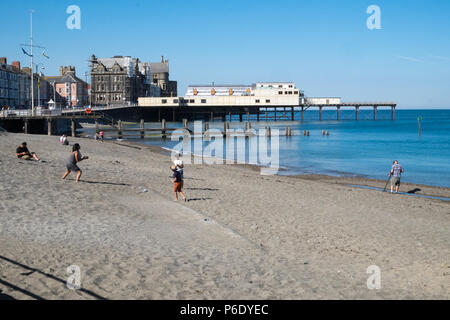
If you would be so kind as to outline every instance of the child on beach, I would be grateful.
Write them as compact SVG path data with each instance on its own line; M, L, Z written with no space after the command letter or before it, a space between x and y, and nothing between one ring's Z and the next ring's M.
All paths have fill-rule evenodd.
M170 167L173 173L174 192L175 197L174 201L178 201L178 194L179 192L185 202L187 201L187 199L183 193L182 190L183 186L182 171L177 170L177 166L174 165Z
M77 163L82 161L85 160L89 159L87 156L83 157L80 152L79 150L81 149L80 145L77 143L73 145L72 152L68 159L67 158L66 166L67 170L63 177L62 176L62 180L65 180L68 175L73 171L77 172L76 182L78 183L82 173L81 169L77 166Z

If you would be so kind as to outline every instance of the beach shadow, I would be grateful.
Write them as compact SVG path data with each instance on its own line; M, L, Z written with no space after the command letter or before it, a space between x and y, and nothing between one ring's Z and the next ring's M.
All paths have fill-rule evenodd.
M207 188L184 188L187 190L203 191L219 191L219 189Z
M123 183L115 183L109 182L93 181L81 180L79 181L83 183L94 184L102 184L107 185L124 186L131 186L131 185Z
M28 273L22 273L22 275L30 275L36 272L50 279L57 281L61 283L65 286L66 285L66 281L59 278L51 274L49 274L35 268L30 267L0 255L0 259L20 267L31 272ZM13 289L23 293L38 300L44 300L44 299L32 293L20 288L13 285L5 281L0 279L0 283ZM99 300L108 300L108 299L97 294L87 289L82 288L77 291L85 293Z
M193 198L189 199L189 197L187 202L198 201L203 201L210 200L213 198Z
M414 194L422 190L420 188L416 188L407 192L409 194Z
M0 301L13 300L17 300L12 297L6 294L3 294L1 288L0 291Z
M18 287L8 282L1 279L0 280L0 284L1 284L12 289L13 290L20 292L34 299L39 300L45 300L45 299L26 290ZM15 299L8 295L2 294L0 292L0 300L15 300Z

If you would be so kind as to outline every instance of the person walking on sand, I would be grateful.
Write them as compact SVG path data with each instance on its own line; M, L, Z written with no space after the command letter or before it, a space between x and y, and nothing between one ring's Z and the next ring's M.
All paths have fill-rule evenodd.
M182 160L180 159L178 155L177 156L175 162L174 160L174 164L177 168L177 171L180 172L182 182L182 189L184 186L184 174L183 170L184 168L184 164Z
M177 166L174 165L170 167L173 173L174 192L175 199L174 200L174 201L178 201L178 194L179 192L181 196L186 203L187 199L183 193L182 191L183 185L182 174L177 170Z
M16 155L19 159L26 160L31 160L32 158L37 161L39 161L39 159L36 153L28 151L27 144L28 143L24 142L16 149Z
M403 165L402 167L396 159L393 163L393 164L392 168L388 176L391 177L391 193L393 193L394 191L394 186L395 188L395 192L397 193L399 192L399 188L401 183L401 175L404 171Z
M102 143L104 140L104 132L102 131L100 131L100 137Z
M87 156L83 157L80 152L81 146L77 143L73 145L72 152L68 159L67 158L66 166L67 170L63 177L62 176L62 180L65 180L68 175L73 171L77 172L76 181L78 183L82 173L81 169L77 166L77 163L82 161L85 160L89 159Z

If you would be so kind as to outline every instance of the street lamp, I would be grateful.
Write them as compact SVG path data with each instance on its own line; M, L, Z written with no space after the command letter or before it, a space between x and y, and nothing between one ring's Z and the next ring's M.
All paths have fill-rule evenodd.
M37 63L36 65L35 63L36 69L36 74L38 78L37 80L38 94L38 107L42 106L41 105L40 92L40 80L42 76L42 72L38 73L39 66L43 66L41 68L41 70L45 70L45 68L42 63Z

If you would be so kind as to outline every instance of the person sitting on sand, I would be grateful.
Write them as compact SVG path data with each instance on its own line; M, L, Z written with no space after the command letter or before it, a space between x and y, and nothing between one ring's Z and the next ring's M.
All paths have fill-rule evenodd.
M397 160L394 160L392 168L388 176L392 176L391 181L391 193L393 193L394 191L394 186L396 190L395 192L397 193L399 192L399 188L401 183L401 175L404 171L404 168L399 164Z
M180 172L180 171L177 170L177 166L174 165L170 167L173 173L173 177L174 189L175 201L178 201L178 194L179 192L185 202L187 201L187 199L183 193L182 191L183 185L182 181L182 176Z
M66 146L69 145L69 142L67 138L67 135L63 134L60 138L60 142L61 144Z
M68 175L73 171L77 172L76 181L78 183L82 173L81 169L77 166L78 161L79 162L89 159L87 156L83 157L80 152L81 146L77 143L73 145L72 152L68 159L67 158L66 166L67 170L62 179L65 180Z
M27 144L28 143L24 142L16 149L16 155L19 159L26 160L31 160L32 158L37 161L39 161L39 159L36 153L28 151Z

